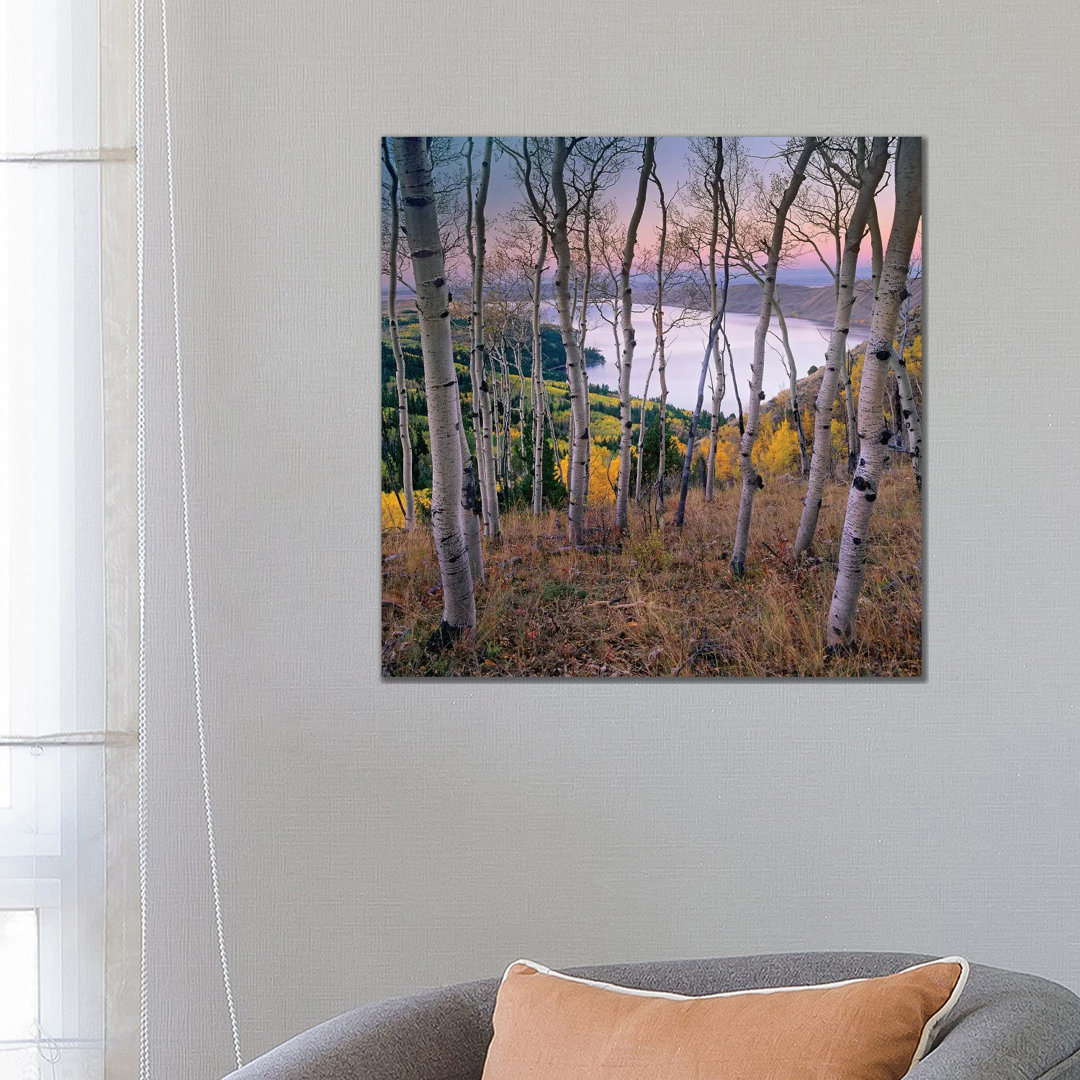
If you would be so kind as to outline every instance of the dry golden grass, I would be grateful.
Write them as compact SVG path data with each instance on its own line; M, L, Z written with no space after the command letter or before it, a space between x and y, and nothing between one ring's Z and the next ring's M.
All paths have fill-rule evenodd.
M591 516L601 552L565 551L565 515L505 514L502 541L485 547L486 581L477 591L477 625L474 640L441 647L430 644L441 619L442 599L430 533L422 527L409 536L394 530L383 535L383 673L392 676L674 676L917 676L921 674L921 511L919 495L909 470L895 469L884 476L873 520L867 569L858 610L858 647L848 655L825 657L824 636L848 485L828 486L818 527L817 560L794 566L790 554L799 519L803 486L796 479L772 482L756 497L746 577L733 579L728 566L739 493L731 487L706 504L700 491L691 492L684 529L676 529L672 505L661 537L635 509L629 534L619 541L610 510Z

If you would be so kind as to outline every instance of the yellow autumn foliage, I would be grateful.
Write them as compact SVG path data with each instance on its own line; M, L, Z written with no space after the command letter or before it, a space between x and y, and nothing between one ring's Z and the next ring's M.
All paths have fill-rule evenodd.
M404 492L385 492L381 493L381 506L382 530L396 529L405 529L405 519L402 507L404 506ZM417 517L425 517L430 514L431 504L431 489L414 490L414 507Z
M763 449L760 458L763 470L771 479L781 475L798 472L800 464L798 435L791 423L785 420L771 435Z
M618 452L593 442L591 449L588 505L594 507L612 505L615 500L620 461ZM558 469L561 480L567 486L567 476L569 467L567 455L563 455L558 464Z

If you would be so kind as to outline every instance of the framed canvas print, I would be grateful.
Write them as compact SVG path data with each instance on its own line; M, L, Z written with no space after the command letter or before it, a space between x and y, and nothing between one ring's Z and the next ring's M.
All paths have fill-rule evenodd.
M382 140L382 399L383 673L392 676L919 676L922 670L922 146L918 137L389 137Z

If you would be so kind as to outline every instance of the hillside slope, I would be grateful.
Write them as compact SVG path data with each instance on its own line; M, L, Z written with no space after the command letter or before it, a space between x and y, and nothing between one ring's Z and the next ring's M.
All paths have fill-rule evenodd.
M816 287L779 284L778 292L783 311L786 317L803 319L831 325L834 319L836 302L832 284ZM761 304L761 288L756 282L733 284L728 291L728 310L734 313L759 314ZM872 308L871 284L869 280L858 280L856 284L856 298L851 320L854 325L868 325ZM914 280L910 286L914 307L922 304L922 278Z

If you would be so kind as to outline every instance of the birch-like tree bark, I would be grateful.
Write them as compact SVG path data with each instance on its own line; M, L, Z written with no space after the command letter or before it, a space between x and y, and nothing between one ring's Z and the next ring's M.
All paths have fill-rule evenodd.
M776 274L779 262L787 213L805 176L805 171L816 144L816 139L807 136L791 177L776 210L765 270L761 312L755 334L753 359L751 369L751 382L746 424L740 447L740 468L742 476L741 498L731 559L731 571L737 578L745 575L745 564L754 496L763 483L753 464L752 454L759 423L765 349L774 300Z
M481 414L481 393L479 388L483 378L477 366L476 352L474 348L475 328L475 313L471 295L475 274L476 258L473 223L474 199L473 168L474 139L468 136L464 152L466 173L465 194L465 240L470 269L470 301L469 310L470 322L469 367L471 391L470 398L470 423L473 436L475 460L474 477L477 487L476 497L479 504L484 535L488 532L489 509L486 496L487 483L486 476L488 462L483 452Z
M621 423L619 459L620 463L616 497L616 522L619 529L625 531L629 526L628 511L631 467L630 456L632 437L632 423L630 381L636 338L632 322L633 307L631 277L638 227L642 216L654 159L655 137L645 137L636 199L627 230L620 271L620 294L622 322L622 353L620 373L620 415Z
M700 371L695 406L692 414L683 466L676 523L680 528L684 523L691 468L704 396L705 383L711 363L714 369L713 409L704 483L706 499L711 501L719 425L719 412L725 387L723 350L719 343L725 318L730 276L730 258L733 239L732 220L725 193L723 139L716 136L714 166L709 182L712 199L709 256L710 320L707 334L706 348ZM725 216L727 228L722 291L717 297L716 251L721 211Z
M855 362L854 353L845 350L842 387L845 410L846 430L848 445L847 474L852 477L857 466L858 454L858 442L856 410L853 389L853 374Z
M648 392L652 376L655 369L659 342L654 336L654 345L651 356L650 367L647 374L643 390L639 415L635 482L635 501L640 504L642 499L643 465L643 452L646 429L648 398ZM653 318L654 327L656 323L656 311L654 307Z
M902 415L907 435L908 451L911 456L912 465L917 486L921 493L922 487L922 471L921 458L922 434L920 410L914 398L910 377L902 357L895 352L889 363L897 381Z
M401 446L405 528L407 532L415 528L415 516L412 450L408 411L408 395L403 354L401 349L396 314L396 292L398 269L398 239L400 230L399 207L399 184L386 139L382 139L382 146L384 162L390 178L390 218L388 296L388 316L391 345L395 363L395 371L399 435Z
M443 589L442 636L470 635L476 623L472 573L462 523L462 466L459 392L453 357L448 293L442 244L435 206L435 195L426 138L394 138L394 156L401 186L403 216L412 264L424 367L432 469L432 529Z
M871 518L886 454L888 437L882 425L882 395L891 357L899 309L904 298L909 267L921 215L922 191L921 139L901 138L897 146L895 168L895 211L884 262L877 302L874 306L861 379L858 415L860 446L859 464L850 488L840 547L838 572L826 627L826 646L830 652L850 647L855 640L857 604L865 571Z
M684 524L686 503L692 464L692 460L697 438L698 424L703 404L705 384L713 355L717 347L719 326L723 316L723 309L719 309L710 321L704 355L700 370L695 405L691 418L681 480L679 500L676 515L676 525L680 527ZM661 446L661 460L665 449Z
M874 200L874 195L888 159L888 139L876 138L861 178L859 193L847 227L839 277L834 325L826 355L821 385L815 403L815 430L808 482L794 551L796 559L810 550L815 534L831 457L831 423L841 370L846 370L848 333L854 301L858 257Z
M785 357L785 366L789 379L789 387L790 407L796 431L800 457L800 471L802 476L807 476L809 469L809 454L802 422L798 393L798 381L796 361L791 346L786 320L777 290L774 300L774 309L780 329L780 335Z
M552 225L552 245L557 263L554 291L566 361L571 412L571 444L569 450L569 478L568 537L570 545L584 544L591 450L588 384L580 342L574 327L574 313L570 296L570 282L572 266L568 227L568 203L565 182L566 161L575 141L555 136L551 170L551 186L555 210Z
M542 362L541 306L543 269L547 259L548 234L541 223L540 234L540 247L533 280L532 315L533 458L533 512L537 517L543 512L543 482L544 414L545 409Z
M715 136L713 167L707 186L710 197L710 229L708 251L708 267L710 303L710 331L715 324L717 333L722 332L721 320L717 318L720 303L717 275L717 254L719 238L719 229L722 213L725 220L726 234L723 270L723 283L725 307L730 275L730 255L733 236L723 177L724 160L723 137ZM713 355L714 374L709 442L706 460L705 501L713 502L716 463L722 403L726 388L724 351L714 342Z
M486 535L497 539L500 532L499 508L497 494L495 457L493 447L493 409L495 373L493 368L490 373L492 383L488 382L489 374L487 352L484 341L484 312L483 289L486 241L485 211L490 179L493 138L489 136L485 139L480 178L476 194L473 221L475 236L471 306L472 310L472 367L475 372L473 384L474 398L479 397L480 431L474 432L477 442L477 453L481 463L482 501Z
M461 497L463 530L469 557L471 573L474 584L482 584L485 576L484 571L482 541L482 510L479 483L471 450L468 444L461 407L459 386L458 397L458 431L462 468L462 493Z
M658 376L661 390L658 414L658 460L655 504L657 529L662 528L665 502L666 424L668 388L666 378L666 336L664 326L665 253L667 244L668 212L664 190L654 165L652 172L653 180L657 187L661 214L661 222L658 249L657 278L657 293L654 314L655 336L658 366ZM642 419L644 422L644 401Z
M922 431L920 410L915 400L910 377L904 357L908 327L907 306L909 302L905 296L904 319L903 329L899 342L899 348L890 361L890 366L895 378L900 401L900 408L907 434L908 449L918 489L922 491L922 468L921 461Z

